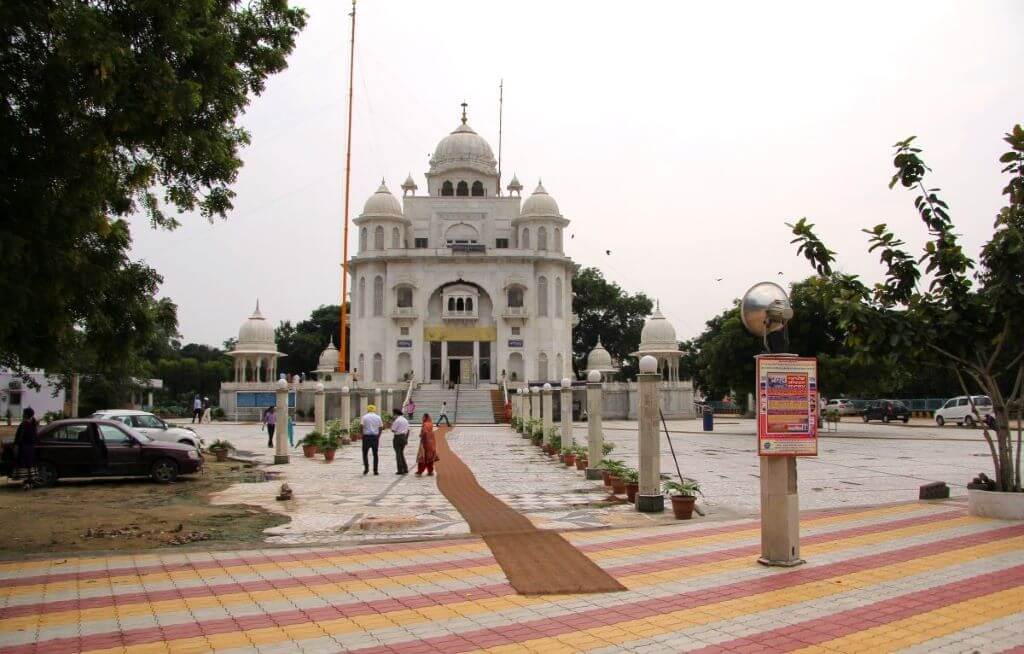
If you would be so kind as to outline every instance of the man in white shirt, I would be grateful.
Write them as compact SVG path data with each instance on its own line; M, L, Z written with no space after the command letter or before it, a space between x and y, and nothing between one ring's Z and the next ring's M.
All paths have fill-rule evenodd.
M393 409L393 420L391 426L394 435L393 442L396 457L397 469L396 474L401 475L408 474L409 470L404 455L404 450L408 442L410 426L408 421L400 408Z
M362 457L364 465L364 475L369 473L368 453L372 450L373 454L373 471L374 475L379 475L378 469L379 457L378 453L379 443L379 439L383 426L380 416L376 413L376 409L375 405L369 405L365 414L361 417L360 421L362 432Z
M450 428L451 424L447 414L447 405L446 401L443 401L438 417L437 426L441 426L440 425L443 420Z

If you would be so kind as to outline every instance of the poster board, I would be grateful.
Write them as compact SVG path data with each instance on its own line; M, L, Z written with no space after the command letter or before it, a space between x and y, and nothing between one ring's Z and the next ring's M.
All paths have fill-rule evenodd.
M818 407L817 358L779 355L762 355L755 358L758 394L758 455L763 456L817 456Z

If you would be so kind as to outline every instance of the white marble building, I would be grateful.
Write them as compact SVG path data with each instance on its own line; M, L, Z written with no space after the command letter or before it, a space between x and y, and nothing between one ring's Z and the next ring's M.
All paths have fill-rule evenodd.
M400 202L383 182L354 221L358 236L358 252L350 261L352 292L350 366L361 384L380 386L399 384L411 375L420 383L499 383L504 372L510 382L559 380L571 374L572 287L573 262L562 251L568 220L561 215L557 204L540 183L525 202L519 196L522 187L514 176L503 195L491 146L468 126L464 110L460 126L438 143L426 174L426 193L421 196L411 175L402 186L404 195Z

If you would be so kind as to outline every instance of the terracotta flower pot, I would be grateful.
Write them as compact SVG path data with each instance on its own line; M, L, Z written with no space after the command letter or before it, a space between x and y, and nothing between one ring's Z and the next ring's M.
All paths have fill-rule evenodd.
M613 494L626 494L626 486L625 481L618 477L612 475L611 482L612 490Z
M675 518L680 520L691 519L694 507L697 497L672 495L670 497Z
M228 450L224 449L219 449L214 451L215 457L217 462L223 462L227 461L228 454Z
M628 501L635 504L636 500L636 496L638 492L639 484L637 483L626 483L626 492Z
M602 479L605 486L611 486L611 477L610 473L606 470L601 469Z
M308 445L304 444L302 447L304 456L307 458L313 458L317 452L317 445Z
M355 433L351 435L351 439L353 442L360 441L362 437L363 436L359 433Z
M326 449L322 451L326 462L331 462L334 460L336 449Z
M575 462L575 454L567 454L563 456L563 461L566 466L573 466Z
M586 458L578 458L575 462L576 470L586 470L588 462Z

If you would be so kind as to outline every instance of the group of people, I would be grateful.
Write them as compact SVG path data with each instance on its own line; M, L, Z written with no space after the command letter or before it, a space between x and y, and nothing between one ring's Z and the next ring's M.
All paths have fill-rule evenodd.
M212 407L208 397L200 397L197 393L193 400L192 424L196 424L197 420L200 425L204 420L209 424L212 420L211 414L212 412Z
M379 443L383 427L383 422L374 405L369 405L366 412L360 419L362 438L362 458L364 466L363 475L369 474L369 453L373 454L373 475L379 475ZM432 477L434 472L434 463L438 461L434 426L429 414L424 414L419 435L420 442L416 460L417 464L416 476L420 476L425 472ZM410 473L404 451L408 443L410 428L409 420L400 408L394 408L391 426L397 469L396 475L404 475Z

